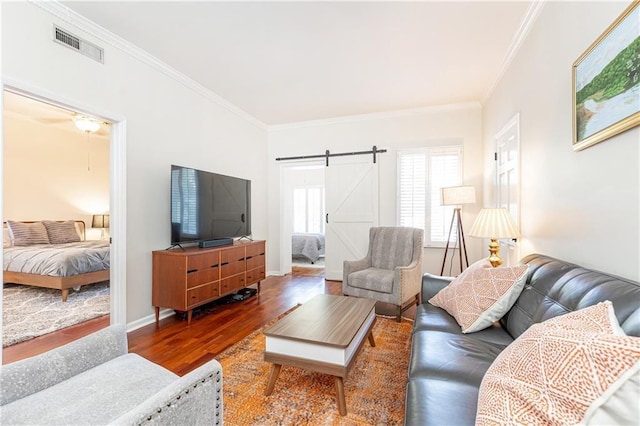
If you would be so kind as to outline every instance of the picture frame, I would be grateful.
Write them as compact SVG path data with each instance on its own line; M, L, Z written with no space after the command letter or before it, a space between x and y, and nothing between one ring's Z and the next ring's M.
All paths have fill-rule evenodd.
M573 64L573 108L573 139L572 144L574 151L579 151L596 144L640 124L640 25L640 0L634 0L631 4Z

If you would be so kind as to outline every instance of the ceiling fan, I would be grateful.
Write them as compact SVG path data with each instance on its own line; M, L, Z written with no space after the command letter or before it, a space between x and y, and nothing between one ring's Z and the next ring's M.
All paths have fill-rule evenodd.
M4 91L4 112L12 114L24 118L36 121L43 124L64 128L69 131L84 132L88 129L93 131L94 135L105 137L109 135L109 123L91 116L73 111L63 107L54 105L38 100L7 91ZM96 124L88 125L94 127L88 127L82 128L77 125L84 119L100 124L99 128L95 130Z

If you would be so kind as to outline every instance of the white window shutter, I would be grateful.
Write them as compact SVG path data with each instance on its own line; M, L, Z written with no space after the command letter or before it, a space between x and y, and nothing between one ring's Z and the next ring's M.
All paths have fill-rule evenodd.
M432 147L408 151L399 151L398 156L398 226L407 226L425 229L425 245L430 246L443 246L446 242L453 210L453 206L440 206L440 191L442 187L462 185L462 146L446 146L444 147Z

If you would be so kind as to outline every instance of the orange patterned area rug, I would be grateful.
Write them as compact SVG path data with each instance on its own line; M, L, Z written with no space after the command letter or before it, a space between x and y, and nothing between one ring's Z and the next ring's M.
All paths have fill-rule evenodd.
M344 382L347 410L347 416L341 416L337 410L335 381L332 376L311 372L295 367L283 366L272 394L268 397L264 396L264 392L272 364L263 361L265 338L260 329L216 357L223 367L223 384L224 422L230 425L401 425L403 421L408 368L411 340L412 323L404 318L400 324L391 318L378 316L373 331L376 346L372 348L367 340L357 357L356 362Z

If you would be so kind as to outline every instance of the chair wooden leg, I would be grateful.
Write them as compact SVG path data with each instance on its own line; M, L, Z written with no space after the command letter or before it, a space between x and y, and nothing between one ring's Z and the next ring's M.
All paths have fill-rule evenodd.
M396 311L396 322L400 323L401 321L402 306L397 306Z

